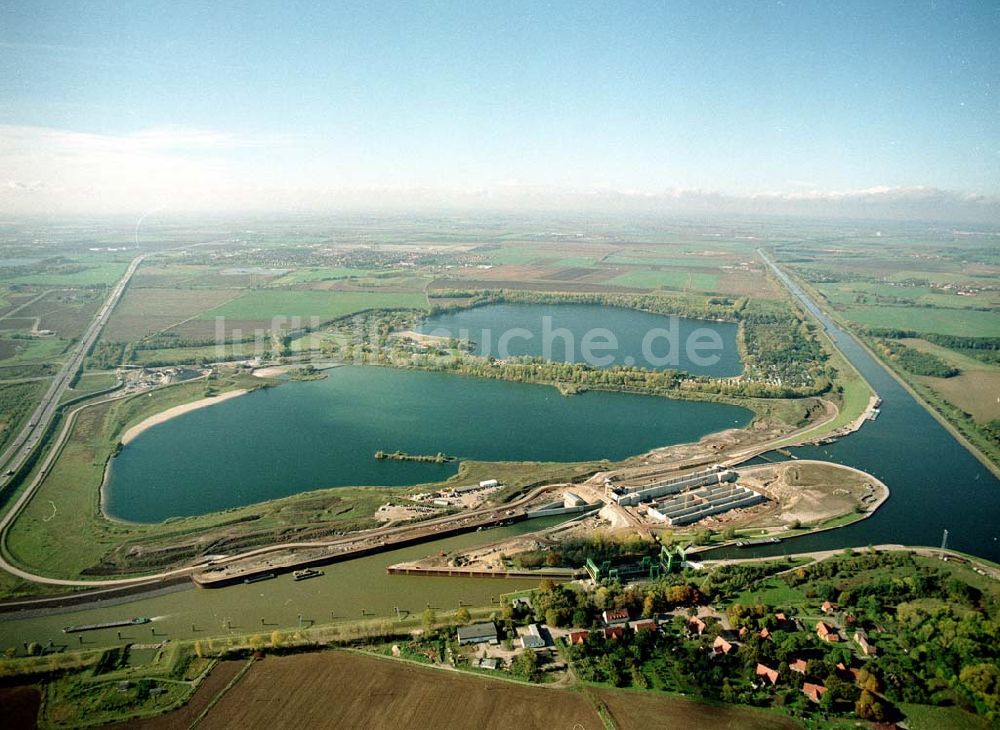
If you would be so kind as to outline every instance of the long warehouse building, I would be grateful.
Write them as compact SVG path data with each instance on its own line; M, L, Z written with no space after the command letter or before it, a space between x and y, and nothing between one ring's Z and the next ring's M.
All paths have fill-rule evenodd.
M663 521L672 526L681 526L695 523L707 517L743 507L753 506L765 500L762 494L743 486L726 484L700 488L655 504L648 509L647 513L651 518Z
M735 482L738 477L737 471L714 468L683 477L678 477L648 485L632 487L623 486L611 487L608 493L610 498L622 506L631 506L694 488Z

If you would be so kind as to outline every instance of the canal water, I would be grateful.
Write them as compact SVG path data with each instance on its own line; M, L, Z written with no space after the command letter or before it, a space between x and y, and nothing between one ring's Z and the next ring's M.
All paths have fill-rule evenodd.
M462 458L490 461L555 461L618 460L659 446L696 441L706 434L747 424L753 416L747 409L725 404L595 391L564 397L553 387L378 367L342 367L331 370L326 380L292 383L258 391L188 413L147 430L123 449L110 466L106 508L112 516L136 522L157 522L170 517L197 515L321 488L352 485L398 486L445 480L457 472L457 465L374 459L377 450L425 454L444 453Z
M145 642L259 632L266 635L275 629L296 629L301 613L304 626L348 620L370 619L396 617L395 606L405 613L419 615L429 604L440 612L455 610L461 605L488 606L504 593L538 586L537 580L400 576L386 574L387 566L448 551L475 546L550 527L565 521L566 517L548 517L524 521L509 526L467 534L323 567L324 575L296 583L289 573L267 581L216 589L188 588L164 595L128 600L115 605L47 611L44 615L20 617L16 614L0 614L0 648L21 647L25 641L80 647L78 636L82 635L86 646L106 646L118 643L117 632L121 632L123 642ZM127 619L144 616L155 620L151 624L66 635L60 630L65 626Z
M849 526L761 548L712 552L710 557L744 557L833 549L888 543L930 546L940 545L944 529L949 530L948 547L1000 562L1000 481L950 435L851 335L837 326L806 298L810 311L819 318L849 360L862 373L883 400L880 416L873 422L866 422L859 431L831 445L791 449L796 457L834 461L867 471L885 482L891 490L891 497L872 517ZM795 294L805 297L805 293L789 280Z
M476 355L499 357L534 356L557 362L588 362L594 366L629 365L658 370L673 369L715 377L732 377L743 372L737 344L737 324L667 316L620 307L579 304L534 305L530 304L500 304L442 313L428 318L417 328L422 333L471 340ZM606 359L601 362L586 357L587 342L591 343L590 354ZM592 347L608 343L609 347Z

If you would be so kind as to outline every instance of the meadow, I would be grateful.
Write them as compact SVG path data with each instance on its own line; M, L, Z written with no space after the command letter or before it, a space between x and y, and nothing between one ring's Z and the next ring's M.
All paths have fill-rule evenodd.
M421 292L325 292L278 289L264 289L246 292L236 299L201 313L199 319L212 319L219 317L267 322L276 317L299 317L306 321L314 316L321 322L326 322L359 312L374 309L426 309L426 298Z
M127 266L127 261L115 262L83 260L50 266L48 271L15 276L9 280L10 284L67 287L98 287L109 286L122 277Z

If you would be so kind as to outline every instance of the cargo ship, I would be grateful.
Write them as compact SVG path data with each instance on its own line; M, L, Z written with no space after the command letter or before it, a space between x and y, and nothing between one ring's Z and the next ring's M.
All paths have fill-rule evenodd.
M741 548L758 546L770 544L776 544L781 542L781 539L777 537L768 537L770 538L753 539L755 540L737 541L735 544L736 547Z
M308 568L304 569L293 571L293 580L298 581L305 580L310 578L317 577L324 575L324 571Z
M63 633L73 633L87 631L122 627L140 625L150 623L152 619L145 617L135 617L135 618L91 624L75 625L67 626L62 629Z

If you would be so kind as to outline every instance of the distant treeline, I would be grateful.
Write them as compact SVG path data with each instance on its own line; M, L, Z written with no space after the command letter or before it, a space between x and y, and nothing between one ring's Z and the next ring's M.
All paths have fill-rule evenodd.
M587 304L628 308L666 315L674 315L698 319L737 321L742 307L746 300L719 296L703 297L688 295L665 296L653 294L541 292L535 291L506 289L488 290L447 290L431 291L428 296L433 299L470 299L468 303L443 306L432 305L431 314L454 309L502 303L523 304Z

